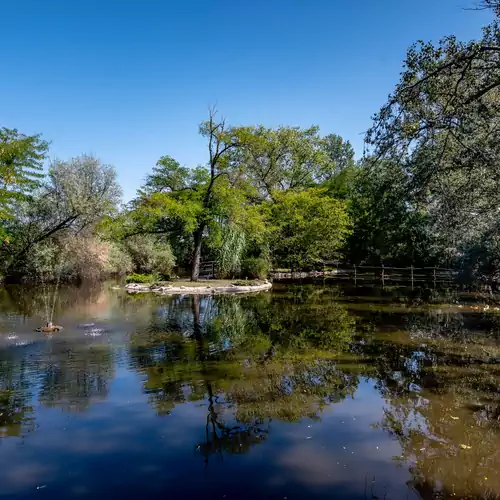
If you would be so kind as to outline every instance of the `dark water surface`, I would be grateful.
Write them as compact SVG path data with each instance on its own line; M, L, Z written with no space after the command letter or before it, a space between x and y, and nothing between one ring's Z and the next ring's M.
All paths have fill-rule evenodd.
M43 322L47 303L41 291L11 286L0 290L0 497L17 499L116 498L335 499L500 498L500 309L479 307L481 300L448 293L315 286L277 285L273 292L253 296L175 297L130 296L107 285L61 289L53 318L66 329L50 337L33 330Z

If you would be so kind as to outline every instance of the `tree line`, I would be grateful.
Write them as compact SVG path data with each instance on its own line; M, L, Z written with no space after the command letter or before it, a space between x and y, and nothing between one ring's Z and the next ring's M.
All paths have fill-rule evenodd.
M486 0L482 7L491 9L495 17L478 40L460 41L449 35L437 44L420 42L408 49L400 80L366 133L364 154L357 159L350 142L335 134L322 135L318 127L229 126L213 108L199 130L207 145L207 163L190 169L167 155L160 158L131 202L120 206L121 193L114 168L86 155L65 161L52 161L46 174L43 168L50 145L38 135L28 136L14 129L0 128L0 230L3 277L41 276L54 279L54 275L81 278L119 272L153 274L166 280L176 266L188 269L192 280L198 280L201 259L214 260L220 277L264 277L271 266L307 270L326 260L337 259L356 265L402 265L455 267L470 279L496 279L500 266L500 239L498 211L500 204L500 39L498 2Z

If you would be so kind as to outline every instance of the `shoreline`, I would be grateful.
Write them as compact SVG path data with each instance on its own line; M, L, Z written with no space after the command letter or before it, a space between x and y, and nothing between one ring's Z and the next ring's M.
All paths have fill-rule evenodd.
M188 294L195 295L205 295L222 294L226 293L230 294L253 293L270 290L272 287L272 283L266 281L261 284L255 285L232 285L234 284L219 286L181 286L165 285L153 286L146 284L130 283L125 286L125 290L129 293L154 293L160 295Z

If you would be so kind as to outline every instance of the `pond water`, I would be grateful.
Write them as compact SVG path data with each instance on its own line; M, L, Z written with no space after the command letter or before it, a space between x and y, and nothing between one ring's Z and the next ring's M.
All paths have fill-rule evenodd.
M106 283L90 287L61 288L53 319L65 329L51 337L33 330L44 322L44 294L38 289L7 287L0 289L0 497L19 499L115 498L334 499L500 498L500 311L483 305L481 299L448 291L362 288L332 285L275 285L272 292L249 296L183 297L130 296Z

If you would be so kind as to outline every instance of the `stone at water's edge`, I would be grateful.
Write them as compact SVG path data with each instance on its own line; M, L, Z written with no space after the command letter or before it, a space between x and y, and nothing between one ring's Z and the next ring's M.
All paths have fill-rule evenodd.
M220 293L253 293L268 290L272 288L272 283L266 281L266 282L260 285L249 286L241 285L235 285L214 287L208 286L204 287L200 286L194 287L178 286L180 287L170 286L164 286L152 287L143 284L131 283L124 288L130 293L142 293L171 294L191 294L208 295Z

